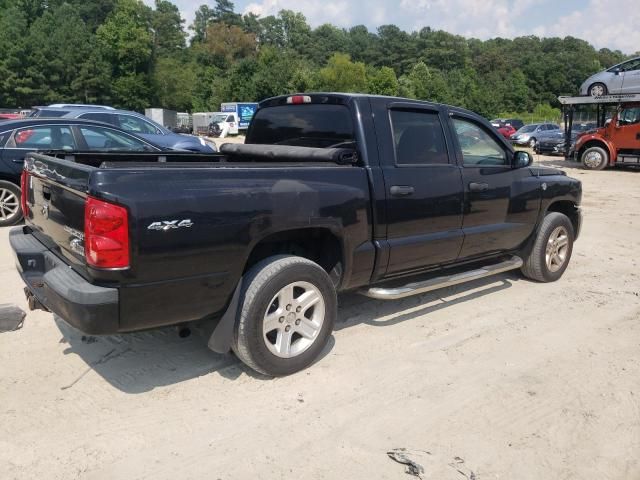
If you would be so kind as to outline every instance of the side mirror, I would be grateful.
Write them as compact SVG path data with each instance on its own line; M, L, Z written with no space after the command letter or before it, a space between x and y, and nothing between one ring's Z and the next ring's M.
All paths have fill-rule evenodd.
M533 162L533 158L528 152L524 151L516 151L513 157L512 166L515 168L521 168L530 166Z
M620 75L621 71L622 70L618 67L614 69L613 72L616 75Z

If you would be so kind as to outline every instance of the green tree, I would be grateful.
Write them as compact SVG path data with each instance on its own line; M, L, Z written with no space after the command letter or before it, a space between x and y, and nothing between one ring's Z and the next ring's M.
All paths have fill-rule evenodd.
M151 22L151 10L138 0L118 0L116 7L96 33L97 41L103 56L112 67L113 87L113 99L117 105L129 108L141 110L148 105L151 91L149 73L152 65L153 41Z
M379 69L374 70L367 80L368 88L369 92L373 94L392 96L397 96L399 92L399 82L393 69L389 67L384 66Z
M17 6L11 6L0 11L0 50L2 54L0 58L0 105L7 106L31 106L34 99L30 86L25 92L23 84L29 85L30 79L26 77L25 58L27 45L26 38L28 31L28 25L27 14Z
M199 81L197 67L190 63L185 63L175 58L169 57L157 59L154 69L152 81L155 100L155 104L167 108L179 111L190 111L193 107L193 99L195 95L194 89Z
M442 72L436 69L431 69L423 62L418 62L413 67L404 82L404 88L409 90L415 98L440 103L447 103L451 102L451 93L448 86L448 83Z
M151 22L154 45L156 52L159 56L168 55L185 48L186 44L186 34L183 26L184 22L177 7L168 0L156 0Z
M209 24L215 17L215 11L206 5L201 5L196 11L194 20L189 29L194 32L192 40L192 43L200 43L205 41Z
M366 74L365 65L360 62L352 62L348 54L340 53L335 53L328 61L326 66L320 70L318 76L321 89L329 91L344 92L364 92L366 89Z

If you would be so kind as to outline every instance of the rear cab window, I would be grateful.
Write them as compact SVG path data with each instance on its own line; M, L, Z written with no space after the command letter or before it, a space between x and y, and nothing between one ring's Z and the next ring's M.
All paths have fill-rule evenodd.
M252 144L264 144L298 146L322 148L356 148L354 127L349 108L345 105L333 104L305 104L303 105L286 105L272 106L259 109L253 118L245 143Z
M445 164L449 163L445 138L443 129L438 113L434 112L418 110L391 110L390 114L394 141L396 165L422 165Z

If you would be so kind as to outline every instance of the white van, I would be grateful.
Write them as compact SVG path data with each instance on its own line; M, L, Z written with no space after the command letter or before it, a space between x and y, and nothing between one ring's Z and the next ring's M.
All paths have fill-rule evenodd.
M220 129L220 138L224 138L228 135L237 135L239 132L239 123L237 114L234 112L216 112L213 118L212 123L216 123Z

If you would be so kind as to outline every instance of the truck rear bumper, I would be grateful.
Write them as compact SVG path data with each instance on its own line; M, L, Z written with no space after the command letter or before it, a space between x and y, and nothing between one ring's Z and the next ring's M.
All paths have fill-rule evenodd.
M56 314L71 325L88 334L112 334L118 332L119 322L119 298L117 289L101 287L92 284L73 270L33 236L26 227L17 227L10 231L10 244L15 256L17 269L26 285L25 291L28 297L33 296L42 306ZM32 300L29 305L38 305Z

